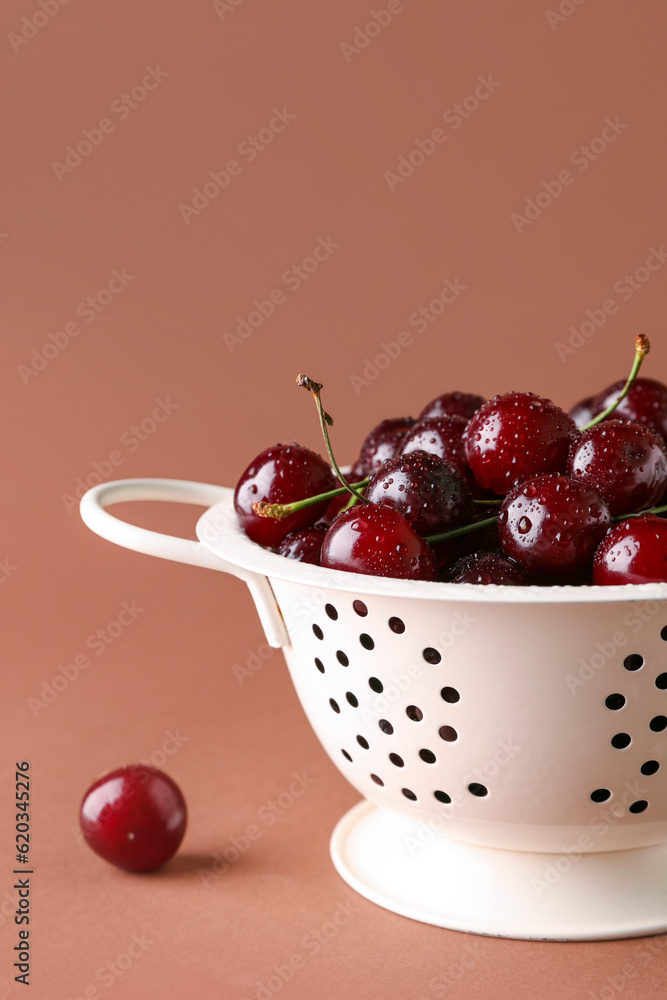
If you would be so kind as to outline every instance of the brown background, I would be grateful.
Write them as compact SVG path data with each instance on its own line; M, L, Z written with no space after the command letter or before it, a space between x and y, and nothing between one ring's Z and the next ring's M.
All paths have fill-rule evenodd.
M667 239L664 39L667 11L659 0L606 4L565 0L560 21L538 2L444 4L435 0L405 0L388 25L357 52L342 48L383 4L294 2L88 3L72 0L36 30L22 18L44 19L35 0L5 0L0 15L4 71L0 270L3 285L2 384L4 458L1 609L3 620L0 998L25 995L12 979L11 781L14 759L30 758L34 783L33 997L66 1000L96 985L101 997L256 997L278 968L300 954L305 963L276 994L285 997L663 997L666 955L636 942L560 945L475 938L410 922L354 896L328 862L328 839L334 823L358 797L328 761L305 721L277 652L241 685L234 673L264 642L248 594L234 579L117 550L86 531L68 497L100 467L104 478L157 475L231 484L256 452L280 439L320 446L311 403L293 384L298 370L326 382L325 402L336 418L334 438L341 460L352 460L366 431L382 417L415 412L447 388L492 393L527 387L567 405L625 374L638 328L654 340L647 373L665 377L664 265L629 294L613 289ZM183 786L191 820L180 856L160 875L131 877L104 864L76 840L77 807L86 785L109 768L160 754L169 730L188 738L162 765ZM200 874L303 770L315 781L230 870L205 883ZM133 599L145 611L36 717L29 702ZM36 373L25 374L49 339L77 318L77 305L105 287L114 268L134 276L125 289ZM179 206L234 157L243 168L203 211L184 222ZM384 175L439 126L447 139L393 192ZM568 167L574 180L519 234L510 217ZM250 338L230 350L225 335L276 287L285 298ZM410 314L436 297L447 278L467 287L423 333L408 325ZM60 181L52 166L106 117L115 127ZM320 236L339 245L296 291L281 276L310 253ZM147 507L130 513L144 524L190 533L194 510ZM610 297L617 309L597 332L560 360L557 347ZM249 163L237 146L268 124L276 107L296 117ZM568 160L601 133L607 117L626 127L584 171ZM156 66L169 75L123 118L111 106ZM442 114L474 92L481 75L497 88L458 128ZM349 920L317 953L304 942L352 900ZM363 370L403 330L413 339L375 379ZM178 407L140 443L130 429L151 416L158 397ZM132 935L147 935L144 952L121 970Z

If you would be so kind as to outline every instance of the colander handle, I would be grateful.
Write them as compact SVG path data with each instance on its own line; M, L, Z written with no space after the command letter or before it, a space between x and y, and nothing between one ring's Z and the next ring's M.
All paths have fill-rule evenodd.
M269 644L277 648L290 644L283 619L268 579L263 575L232 565L209 550L200 542L148 530L118 519L104 509L111 504L129 501L167 501L193 504L208 507L229 498L231 492L228 488L190 481L167 479L127 479L100 484L87 491L81 500L80 513L84 522L93 532L109 541L129 549L160 558L229 573L242 579L249 587Z

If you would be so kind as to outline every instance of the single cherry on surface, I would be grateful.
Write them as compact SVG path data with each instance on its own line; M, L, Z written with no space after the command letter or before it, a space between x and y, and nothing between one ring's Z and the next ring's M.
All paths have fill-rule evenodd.
M295 530L312 525L326 512L328 501L305 507L280 520L261 516L253 511L253 504L262 501L279 504L286 504L329 491L339 486L328 463L318 454L296 443L286 445L279 444L260 453L243 472L237 484L234 495L234 507L242 528L253 541L269 547L277 546L285 536Z
M466 459L478 484L500 495L505 494L517 484L529 478L549 473L565 471L570 445L577 432L574 422L562 409L549 400L529 392L511 392L496 397L484 404L472 417L467 428L465 438Z
M600 495L589 487L564 475L550 474L530 479L516 486L505 498L500 507L498 518L498 535L503 553L513 559L538 583L566 584L583 582L590 573L595 550L612 523L611 514L608 507Z
M363 442L357 464L361 466L364 475L369 475L376 471L382 463L394 457L400 449L404 436L416 422L414 418L408 417L385 419L371 430Z
M328 568L378 576L420 580L436 580L436 570L433 555L427 542L419 536L410 523L402 514L388 506L371 503L363 503L339 514L327 531L322 547L321 565Z
M187 820L187 812L184 797L176 784L169 776L157 769L143 764L136 764L114 770L94 783L85 794L80 809L80 825L84 838L93 851L112 864L129 871L151 871L165 864L176 852L184 836Z
M481 585L529 586L531 581L522 569L515 562L508 558L494 553L483 551L478 551L467 556L457 562L451 569L446 579L455 583L471 583Z
M613 413L613 417L630 420L649 427L667 439L667 386L653 379L638 377L631 386L626 397L620 402ZM599 414L617 398L625 383L620 379L593 398L592 405L594 415Z
M419 421L445 416L460 416L468 421L483 404L486 398L478 395L456 391L442 394L434 399L424 407L418 418Z
M285 537L275 549L276 553L290 559L319 566L322 544L328 525L323 523L318 523L312 526L296 530Z
M386 505L398 511L408 519L416 531L422 536L437 534L470 522L473 516L473 497L465 481L449 463L438 456L421 451L414 451L407 455L401 454L383 464L371 478L365 492L366 498L373 503Z
M606 502L613 517L635 512L656 505L667 489L667 454L662 438L649 428L630 421L610 418L584 431L572 445L567 466L568 475L596 490Z
M595 554L593 566L593 583L599 585L616 585L667 582L667 521L660 517L650 514L630 518L614 526L603 538Z

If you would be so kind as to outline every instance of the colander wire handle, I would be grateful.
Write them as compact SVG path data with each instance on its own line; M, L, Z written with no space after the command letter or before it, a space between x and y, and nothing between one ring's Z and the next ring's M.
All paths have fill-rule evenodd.
M209 507L230 497L231 492L228 488L191 481L167 479L126 479L99 484L86 492L80 502L81 518L90 530L107 540L131 550L169 560L229 573L241 579L249 586L269 644L277 648L287 645L289 640L283 619L268 579L264 576L228 563L199 542L142 528L118 519L106 511L106 507L115 503L131 501L171 501Z

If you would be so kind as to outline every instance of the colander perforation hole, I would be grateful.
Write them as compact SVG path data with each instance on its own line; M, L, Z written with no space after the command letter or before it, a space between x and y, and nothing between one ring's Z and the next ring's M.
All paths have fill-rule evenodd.
M356 598L353 602L353 609L358 616L362 617L366 617L368 614L368 609L364 602Z
M403 634L405 631L405 624L401 618L395 616L391 616L388 621L389 628L396 634Z
M346 694L346 698L349 704L354 708L358 708L359 704L357 697L353 693L348 691Z
M319 640L323 640L324 636L323 632L319 625L313 623L312 630L314 634Z
M646 810L649 804L647 800L639 800L632 803L629 807L629 812L636 814L640 813Z
M642 775L649 776L653 775L658 771L660 767L660 763L655 760L649 760L642 764L641 768L640 768Z
M350 762L354 761L353 760L351 756L345 749L341 749L341 752L346 759Z
M460 693L455 688L447 686L442 689L440 693L444 701L450 704L456 704L460 699Z
M325 611L327 615L330 619L334 621L338 619L338 612L336 608L332 604L328 603L325 606Z
M357 735L356 738L357 742L363 749L367 750L370 748L367 740L362 735Z
M653 732L661 732L667 728L667 717L663 715L659 715L650 720L649 727Z
M484 797L488 795L488 788L484 785L477 782L473 782L468 785L468 789L470 793L477 797Z
M436 762L436 756L431 750L425 749L421 749L419 752L419 756L424 763L432 764Z
M630 654L624 659L623 664L624 668L629 671L638 671L644 664L644 658L639 654Z
M437 790L433 793L436 800L444 804L451 804L451 796L445 792L440 790Z
M347 667L349 666L349 659L347 655L341 650L336 650L336 657L338 661L342 666Z
M379 727L384 734L391 735L394 733L394 728L392 724L388 720L384 719L380 719L378 723Z
M629 734L621 732L614 735L611 739L611 745L616 749L625 749L631 744L631 738Z
M405 710L406 714L411 721L419 722L423 720L423 713L421 709L417 706L413 705L408 705Z
M404 767L404 762L403 758L399 755L395 753L390 753L389 756L390 761L397 767Z
M667 626L663 627L660 634L662 639L667 642Z
M412 801L417 801L417 796L411 789L407 788L402 788L401 790L403 795L408 799Z
M605 700L605 706L610 710L617 711L624 707L626 700L625 696L619 693L612 693Z
M369 677L368 683L371 689L376 693L382 693L384 689L382 682L376 677Z
M439 664L442 658L440 653L436 649L432 647L427 647L423 650L422 655L425 661L430 664L435 665Z
M442 739L447 742L455 742L458 738L458 734L456 730L450 726L446 725L439 728L439 734Z
M384 781L377 775L371 772L370 776L371 778L376 784L380 786L384 786Z
M329 701L330 706L335 713L339 714L340 712L340 708L337 702L332 698L330 698Z
M366 633L362 633L359 637L359 640L362 647L369 651L374 649L375 645L374 641L370 635Z
M591 793L590 798L593 802L597 803L601 803L607 801L611 796L611 791L606 788L598 788Z
M658 689L663 690L667 689L667 672L659 674L655 681L655 685Z
M325 668L321 660L317 657L315 657L314 662L319 672L323 673L325 672Z

